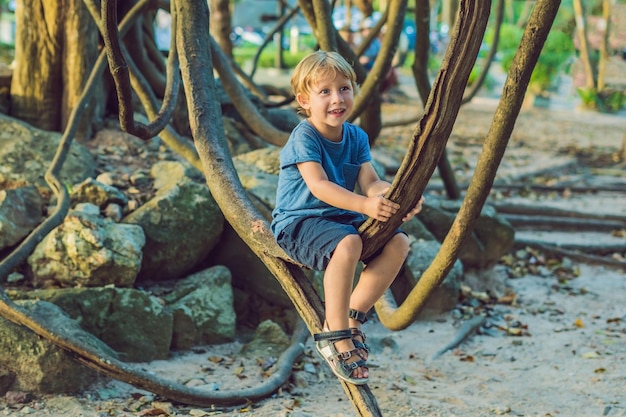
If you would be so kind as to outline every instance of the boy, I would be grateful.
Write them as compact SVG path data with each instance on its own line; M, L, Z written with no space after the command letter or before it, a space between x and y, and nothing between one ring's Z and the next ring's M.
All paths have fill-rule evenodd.
M317 350L329 365L334 374L345 381L357 384L367 383L369 375L366 363L368 349L360 326L366 319L366 313L383 294L397 275L408 253L409 243L406 234L398 233L372 258L364 261L366 265L355 288L353 281L362 250L362 242L357 230L367 216L385 222L399 210L399 205L383 197L391 184L379 179L372 165L367 135L363 130L347 121L353 107L355 95L358 91L355 74L351 66L338 53L319 51L306 56L292 73L291 84L300 109L307 117L294 130L280 154L280 169L276 202L271 227L279 245L295 260L315 270L324 270L325 320L323 332L314 335ZM421 210L421 202L402 219L406 222ZM357 183L363 194L354 193Z

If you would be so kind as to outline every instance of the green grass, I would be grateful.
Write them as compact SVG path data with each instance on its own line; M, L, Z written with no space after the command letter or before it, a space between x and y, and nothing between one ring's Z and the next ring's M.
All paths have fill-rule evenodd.
M285 68L294 68L303 57L312 52L316 44L315 38L310 35L302 35L299 40L299 49L297 53L293 54L287 49L283 50L283 62ZM240 66L244 67L251 62L258 50L259 46L245 42L241 45L236 46L233 50L234 59ZM257 66L260 68L270 68L275 67L276 46L273 42L264 47L258 60Z

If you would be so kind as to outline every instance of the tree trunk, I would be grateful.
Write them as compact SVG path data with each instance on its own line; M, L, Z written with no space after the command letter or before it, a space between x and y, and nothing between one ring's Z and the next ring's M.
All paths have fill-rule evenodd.
M231 24L231 13L229 0L209 0L209 6L211 11L210 16L210 32L213 37L222 50L229 58L233 58L233 48L230 35L232 29Z
M91 17L82 0L68 0L64 9L71 12L66 12L62 57L63 100L61 107L61 130L65 129L72 111L76 106L82 94L86 82L98 56L99 33L96 24ZM93 126L102 125L102 120L105 110L105 103L103 87L101 82L94 90L94 97L82 117L76 135L77 140L87 140L93 133Z
M605 25L600 46L600 54L598 66L597 85L597 91L600 92L604 90L606 84L605 80L606 72L606 68L609 58L609 39L611 16L610 17L611 9L610 0L603 0L603 18Z
M575 15L577 35L579 39L580 59L582 60L585 71L586 79L585 84L587 89L594 89L596 86L596 82L595 75L591 61L591 58L589 54L589 48L584 8L583 7L581 0L573 0L573 4Z
M41 129L59 131L62 125L61 121L62 83L63 76L62 65L62 53L64 8L58 6L57 1L25 0L18 0L16 12L15 68L13 73L11 89L11 115Z
M429 0L415 0L415 13L416 35L416 41L414 49L415 57L412 66L412 70L418 92L423 106L425 106L431 88L428 71L428 64L430 52L430 7Z
M11 87L11 115L39 128L46 130L59 131L63 130L71 112L82 92L84 84L95 61L98 50L98 33L81 0L69 0L61 8L57 1L45 0L18 0L19 5L16 9L16 26L15 65ZM92 132L89 126L93 113L85 114L84 121L79 129L79 135L86 136ZM103 115L103 108L99 104L97 111ZM102 99L95 102L102 103Z

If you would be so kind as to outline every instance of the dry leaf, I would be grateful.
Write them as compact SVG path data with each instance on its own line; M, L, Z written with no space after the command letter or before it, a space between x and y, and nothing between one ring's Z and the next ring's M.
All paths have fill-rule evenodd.
M585 326L581 318L577 318L574 323L576 327L580 328L584 328Z
M169 416L170 414L160 408L152 408L141 411L137 415L142 417L145 416L159 416L164 415Z

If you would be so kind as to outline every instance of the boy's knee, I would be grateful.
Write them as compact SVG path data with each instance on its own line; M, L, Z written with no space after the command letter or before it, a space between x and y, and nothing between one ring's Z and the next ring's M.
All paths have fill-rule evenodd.
M391 239L390 243L393 247L394 252L400 254L404 258L408 257L409 247L409 240L407 235L403 233L398 233Z
M344 237L339 243L334 251L342 251L348 253L354 254L356 256L360 256L363 246L362 240L359 234L352 234Z

